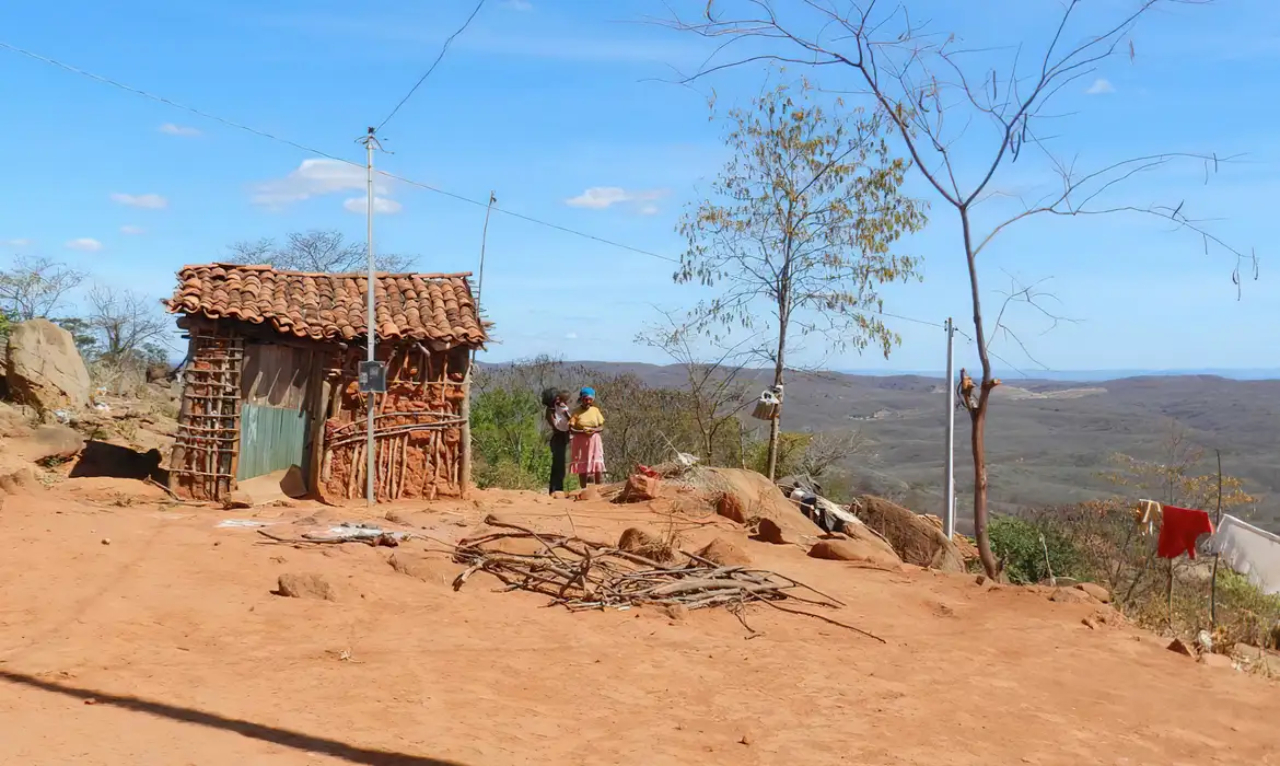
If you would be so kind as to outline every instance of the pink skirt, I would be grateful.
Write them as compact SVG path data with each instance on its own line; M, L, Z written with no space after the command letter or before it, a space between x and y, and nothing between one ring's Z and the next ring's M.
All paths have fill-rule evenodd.
M573 433L571 440L571 459L569 469L569 474L586 474L605 473L605 467L602 437L600 433L589 434L581 433Z

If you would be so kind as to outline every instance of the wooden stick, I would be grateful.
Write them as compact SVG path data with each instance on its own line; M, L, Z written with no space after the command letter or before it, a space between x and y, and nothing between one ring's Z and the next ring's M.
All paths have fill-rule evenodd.
M778 604L767 600L761 600L760 602L780 611L815 618L831 624L840 627L850 630L875 640L883 644L887 644L886 640L868 631L859 628L821 615L800 610L789 609Z
M469 365L463 381L461 409L462 425L459 445L461 452L461 467L459 479L459 487L462 498L467 498L472 482L472 454L470 416L470 396L472 372Z
M410 436L406 434L403 438L402 455L400 469L400 473L397 496L398 500L403 494L405 480L409 463L409 457L411 450Z

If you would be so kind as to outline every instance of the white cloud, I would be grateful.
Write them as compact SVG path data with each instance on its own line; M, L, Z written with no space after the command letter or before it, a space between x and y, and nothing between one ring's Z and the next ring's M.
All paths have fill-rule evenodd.
M565 335L565 339L574 340L578 339L578 334L575 332L570 332Z
M395 200L375 195L374 202L374 210L376 214L394 214L402 211L402 204ZM367 196L350 198L344 201L343 207L350 212L362 214L367 214Z
M1099 78L1087 89L1086 94L1091 95L1111 94L1115 92L1114 86L1106 78Z
M32 240L25 238L17 238L0 241L0 246L3 246L18 249L27 247L32 244Z
M333 193L366 189L366 170L362 167L335 160L325 159L307 159L285 177L255 184L252 188L251 200L254 204L270 208L280 208L290 204ZM375 193L387 194L386 184L375 180Z
M120 228L120 233L127 235L140 235L145 233L145 229L142 227L134 225L125 225Z
M165 209L168 205L168 200L163 196L156 194L146 194L136 195L125 193L114 193L110 195L111 200L122 205L146 209Z
M509 10L523 12L531 11L534 6L529 0L506 0L500 5Z
M66 248L87 252L95 252L100 251L103 247L102 243L95 239L86 237L72 240L66 243Z
M670 193L666 189L630 191L620 187L590 187L581 194L565 200L565 204L572 207L600 210L607 209L615 205L639 205L638 212L645 215L652 215L658 213L658 208L653 202L666 196Z
M202 135L202 131L193 127L183 126L172 123L165 123L158 128L159 132L169 135L183 137L198 137Z

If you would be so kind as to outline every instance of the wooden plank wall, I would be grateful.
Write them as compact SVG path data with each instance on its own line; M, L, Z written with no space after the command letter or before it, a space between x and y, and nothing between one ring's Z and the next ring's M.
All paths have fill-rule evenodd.
M315 354L312 350L293 346L251 342L246 344L244 369L242 376L242 395L244 403L292 409L309 409L308 391L311 375L320 373L315 364Z

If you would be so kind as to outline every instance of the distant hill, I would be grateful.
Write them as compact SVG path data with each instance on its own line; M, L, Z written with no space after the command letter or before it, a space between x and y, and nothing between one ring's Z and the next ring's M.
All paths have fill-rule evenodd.
M1115 493L1101 475L1117 451L1147 460L1161 460L1172 419L1176 419L1199 447L1222 450L1225 472L1245 479L1247 491L1262 498L1253 521L1280 532L1280 379L1234 379L1208 374L1182 375L1162 374L1097 380L1085 376L1079 381L1007 378L993 396L987 436L991 497L995 508L1012 511L1025 507L1074 502ZM786 392L788 430L860 429L875 441L875 459L852 459L844 467L865 490L900 496L917 511L940 511L945 445L945 390L942 376L896 375L857 375L833 372L791 376ZM972 469L967 413L959 411L956 418L956 467L959 514L965 527L971 515ZM608 373L631 372L650 385L678 387L685 382L681 368L631 363L576 362ZM762 389L772 374L761 369L750 374Z

